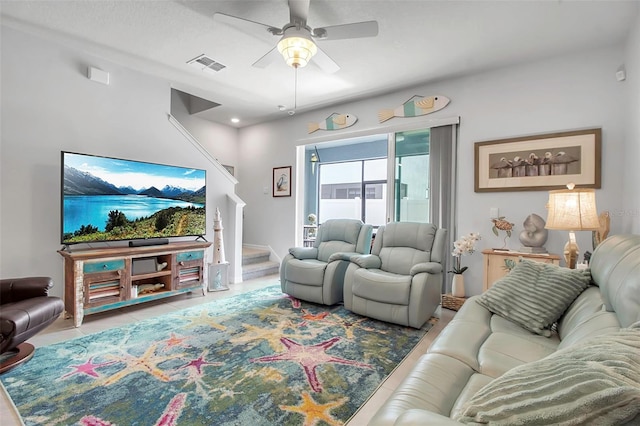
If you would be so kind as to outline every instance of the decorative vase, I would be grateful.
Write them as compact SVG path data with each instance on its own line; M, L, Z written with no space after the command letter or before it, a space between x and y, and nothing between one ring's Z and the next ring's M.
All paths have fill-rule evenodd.
M453 275L452 286L452 296L457 297L465 297L464 278L465 277L461 274L455 274Z

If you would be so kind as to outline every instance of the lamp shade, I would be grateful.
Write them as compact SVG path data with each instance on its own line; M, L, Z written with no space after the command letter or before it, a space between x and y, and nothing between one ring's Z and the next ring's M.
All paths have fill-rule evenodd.
M294 67L294 68L306 66L311 58L317 53L317 47L305 32L297 30L295 27L287 30L285 34L277 45L278 50L282 55L288 65Z
M559 190L549 191L548 211L548 215L545 228L549 229L579 231L580 230L595 230L599 229L599 220L596 206L595 193L594 189L568 189L566 190Z

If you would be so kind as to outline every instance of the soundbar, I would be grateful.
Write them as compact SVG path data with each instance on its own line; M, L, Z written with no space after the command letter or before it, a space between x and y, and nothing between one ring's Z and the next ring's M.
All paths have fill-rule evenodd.
M165 238L149 238L151 239L147 239L135 240L129 241L129 247L139 247L146 246L161 245L165 245L169 243L169 240Z

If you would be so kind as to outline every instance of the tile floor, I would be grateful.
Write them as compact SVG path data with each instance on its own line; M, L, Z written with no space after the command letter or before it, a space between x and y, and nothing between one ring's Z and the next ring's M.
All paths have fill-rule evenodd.
M153 302L87 316L79 328L74 328L71 319L60 318L44 331L29 340L35 347L48 345L94 333L111 328L164 314L172 310L177 310L243 293L277 283L279 279L278 275L273 275L230 285L229 291L213 292L207 292L203 298L199 293L185 294ZM435 314L441 318L428 332L414 349L361 408L348 423L349 426L365 426L376 411L403 379L421 355L425 353L430 344L443 328L455 315L454 311L439 308ZM14 409L11 402L3 388L0 388L0 423L4 426L15 426L23 424Z

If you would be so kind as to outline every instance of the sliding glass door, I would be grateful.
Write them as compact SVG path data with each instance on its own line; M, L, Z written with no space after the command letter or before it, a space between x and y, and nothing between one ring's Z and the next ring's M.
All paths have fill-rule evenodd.
M363 191L364 195L363 202L363 213L362 218L363 222L370 224L376 227L386 224L387 210L386 212L387 200L387 158L376 159L363 161Z
M306 147L305 161L309 166L307 173L309 180L305 185L305 219L310 213L317 214L319 223L334 218L355 218L378 227L390 221L406 221L435 223L441 226L451 221L446 218L454 212L451 208L453 185L455 153L455 126L441 126L372 136L365 138L330 142L322 145ZM310 162L312 152L318 161Z
M309 166L306 173L309 180L305 182L304 219L311 213L318 215L318 224L333 218L353 218L378 227L390 221L406 221L431 223L448 230L448 247L452 246L454 237L457 233L455 217L457 130L455 123L431 128L375 135L351 140L333 141L324 145L305 147L305 161ZM449 256L445 256L445 264L448 271ZM312 151L318 161L311 162ZM443 292L447 289L443 283Z
M424 129L415 131L396 133L394 142L395 160L394 195L394 221L430 222L430 177L429 166L430 162L429 149L430 129Z

